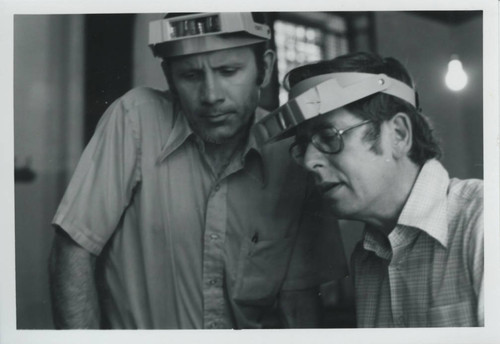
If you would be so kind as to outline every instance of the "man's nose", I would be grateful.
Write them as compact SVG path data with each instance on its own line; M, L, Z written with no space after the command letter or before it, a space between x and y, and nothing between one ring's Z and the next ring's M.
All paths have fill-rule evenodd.
M322 169L326 168L326 159L324 154L320 151L311 143L309 143L304 154L303 163L304 167L308 170L312 172L320 173Z
M210 73L206 73L204 82L202 86L201 95L202 102L211 105L215 104L224 100L224 93L222 89L220 82L217 77Z

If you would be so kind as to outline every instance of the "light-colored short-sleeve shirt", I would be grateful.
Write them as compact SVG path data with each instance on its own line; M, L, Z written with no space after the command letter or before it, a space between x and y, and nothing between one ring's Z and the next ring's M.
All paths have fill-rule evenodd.
M265 314L273 305L280 290L304 289L345 276L346 266L336 220L325 215L309 196L305 173L289 161L286 143L261 147L251 135L242 157L231 161L221 176L215 176L205 158L203 142L192 132L185 118L167 93L141 87L130 92L113 104L103 116L92 139L84 152L53 221L88 251L98 256L98 285L102 309L107 326L114 328L260 328ZM256 116L264 115L259 109Z
M479 180L467 180L449 179L447 172L437 160L430 160L422 168L405 205L394 230L386 237L367 227L363 241L358 244L352 256L354 272L357 318L359 327L439 327L484 326L483 302L483 183Z

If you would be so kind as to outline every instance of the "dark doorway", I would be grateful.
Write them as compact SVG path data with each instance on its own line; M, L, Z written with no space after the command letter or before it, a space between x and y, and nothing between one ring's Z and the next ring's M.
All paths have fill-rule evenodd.
M85 145L89 141L101 116L108 106L116 99L131 88L132 72L133 27L135 14L92 14L86 16L85 23L86 36L85 41L86 46L85 81Z

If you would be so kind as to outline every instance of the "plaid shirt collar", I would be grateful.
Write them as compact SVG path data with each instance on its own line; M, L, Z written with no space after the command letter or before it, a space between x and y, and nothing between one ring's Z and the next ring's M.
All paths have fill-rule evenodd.
M386 259L391 259L392 253L389 246L395 247L409 243L418 235L419 231L423 231L436 240L445 247L447 247L448 236L447 213L447 191L449 183L449 175L439 161L433 159L426 162L423 166L419 174L408 199L401 213L396 226L387 238L376 230L366 230L363 243L364 249L373 251L379 256Z

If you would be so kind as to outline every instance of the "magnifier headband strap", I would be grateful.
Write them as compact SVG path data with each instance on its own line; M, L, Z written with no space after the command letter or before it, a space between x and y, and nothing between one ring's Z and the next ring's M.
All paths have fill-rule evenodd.
M260 138L266 142L275 141L291 136L295 127L302 122L319 115L324 114L376 93L381 92L400 98L415 106L415 92L411 87L400 81L383 74L357 73L331 73L308 78L295 85L290 92L290 100L257 123L257 131Z
M306 91L327 81L332 79L337 81L337 83L341 88L346 89L349 87L351 91L354 89L359 89L359 94L369 93L365 95L365 97L374 93L381 92L395 96L406 101L415 107L415 91L406 84L396 79L389 77L384 74L379 74L352 72L344 72L342 73L332 73L315 76L304 80L295 85L291 90L289 94L290 99L294 98ZM373 88L371 87L378 83L378 87ZM369 94L370 90L376 90L372 93Z

